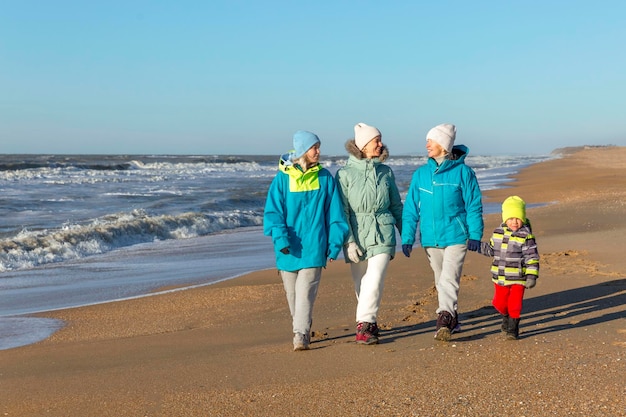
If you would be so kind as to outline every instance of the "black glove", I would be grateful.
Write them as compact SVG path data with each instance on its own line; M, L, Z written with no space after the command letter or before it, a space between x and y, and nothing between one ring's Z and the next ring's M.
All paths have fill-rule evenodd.
M289 247L285 247L280 250L280 252L286 255L290 253Z
M410 257L412 250L412 245L408 244L403 244L402 246L402 250L403 254L407 257Z
M468 250L476 252L481 253L481 242L477 240L470 239L469 241L468 239L467 248Z

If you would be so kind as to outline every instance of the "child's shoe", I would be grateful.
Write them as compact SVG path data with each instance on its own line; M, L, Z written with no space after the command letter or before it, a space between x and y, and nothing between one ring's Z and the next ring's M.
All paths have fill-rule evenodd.
M506 339L509 340L517 340L519 337L519 325L520 319L509 318L509 325L506 332Z
M502 315L502 319L501 330L502 333L507 333L509 326L509 316L507 315Z

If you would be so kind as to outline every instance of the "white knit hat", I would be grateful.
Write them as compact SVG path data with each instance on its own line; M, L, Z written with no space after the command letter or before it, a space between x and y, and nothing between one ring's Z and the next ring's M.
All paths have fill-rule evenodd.
M354 126L355 136L355 143L359 150L361 150L373 139L378 136L381 136L381 132L376 128L368 125L364 123L358 123Z
M429 131L427 135L427 139L430 139L436 142L445 150L450 153L453 146L456 134L456 129L455 125L451 124L441 124L436 126Z

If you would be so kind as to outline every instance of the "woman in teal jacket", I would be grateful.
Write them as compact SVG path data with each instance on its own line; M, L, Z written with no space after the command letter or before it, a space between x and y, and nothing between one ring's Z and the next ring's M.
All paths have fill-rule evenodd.
M309 348L313 306L316 298L321 275L321 269L326 266L327 259L333 260L337 258L343 245L348 230L335 181L330 172L319 165L320 147L320 140L315 134L305 131L299 131L294 134L293 141L295 151L282 156L279 163L279 171L269 187L264 214L264 234L272 237L275 251L277 267L281 274L293 322L294 350L304 350Z
M477 250L480 246L484 225L482 215L482 196L474 171L463 163L470 149L462 145L453 146L456 134L456 126L449 124L441 124L428 131L426 146L429 158L426 164L418 168L412 178L405 203L403 215L402 249L405 256L409 257L414 243L418 224L420 233L420 243L425 250L433 272L438 295L437 321L435 339L448 341L454 331L458 331L458 294L462 269L467 249Z
M350 155L347 164L337 172L336 176L339 186L345 213L349 226L349 232L344 251L346 262L350 263L357 299L356 322L356 342L362 344L374 344L378 342L379 332L377 322L377 315L382 296L386 271L389 261L394 257L396 244L395 227L400 230L402 217L402 204L393 172L390 167L382 163L388 156L388 150L382 143L380 131L375 127L360 123L355 126L355 138L346 142L346 149Z

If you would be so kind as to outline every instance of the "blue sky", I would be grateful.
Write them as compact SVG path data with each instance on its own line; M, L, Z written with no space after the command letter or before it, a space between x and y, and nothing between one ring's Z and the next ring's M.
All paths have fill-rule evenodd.
M322 154L344 154L344 142L353 136L353 125L361 121L379 128L392 154L424 154L425 134L434 125L445 122L457 124L457 142L467 145L473 154L547 153L562 146L626 144L626 52L625 3L619 1L517 2L489 1L262 1L64 1L0 0L0 153L211 154L278 154L290 148L294 130L311 130L322 138Z

